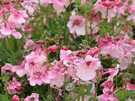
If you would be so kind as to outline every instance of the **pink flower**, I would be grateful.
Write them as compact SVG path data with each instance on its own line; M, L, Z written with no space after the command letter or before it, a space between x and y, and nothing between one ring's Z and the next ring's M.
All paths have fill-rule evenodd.
M33 93L32 94L24 99L24 101L39 101L39 94Z
M74 64L76 65L75 68L77 72L76 76L77 74L77 78L78 77L83 80L86 81L92 80L96 75L96 71L100 66L101 68L101 63L98 58L93 58L92 56L88 55L84 58L86 59L84 60L77 61L79 62Z
M10 36L11 35L12 35L17 39L23 38L22 37L21 33L17 32L14 26L14 25L11 24L10 26L9 23L5 21L2 22L5 22L1 24L0 35L1 38ZM12 27L13 27L13 28L12 29Z
M118 60L120 64L120 69L123 70L127 69L130 65L132 62L132 53L130 53L126 55L122 58L119 58Z
M112 18L116 15L117 9L114 7L108 10L108 14L106 13L107 12L107 7L104 6L104 5L108 6L112 4L110 1L106 1L106 3L104 3L104 5L102 3L97 2L96 4L94 4L94 8L93 8L97 13L98 11L102 13L102 18L105 19L107 16L108 22L110 22ZM100 1L100 0L97 1ZM106 14L107 14L107 15ZM107 15L108 15L108 16Z
M115 45L111 44L113 45L109 45L101 50L101 53L104 55L110 54L112 57L119 58L124 56L124 52L123 48L121 48L119 44Z
M14 66L16 69L16 74L21 77L25 75L27 73L24 67L26 62L26 60L24 60L21 64L20 66Z
M26 49L31 46L33 45L37 45L31 40L27 40L24 46L25 50Z
M70 33L75 34L78 36L83 35L85 35L85 20L83 16L80 16L73 14L74 15L70 16L70 20L67 25L70 31Z
M54 79L51 79L50 84L51 87L57 86L55 87L61 88L63 86L64 82L64 75L60 74Z
M7 90L9 94L15 94L19 92L21 90L22 90L21 84L19 83L15 77L14 76L12 81L7 83ZM19 88L21 89L18 89Z
M55 0L55 2L59 5L64 6L65 4L65 0Z
M134 24L135 22L135 14L133 12L132 14L128 16L127 20L132 20L133 19Z
M1 9L0 12L0 16L4 16L3 15L7 9L7 7L5 7Z
M21 28L22 24L26 22L25 18L28 18L28 14L27 16L26 11L22 10L19 10L16 14L16 12L12 10L11 13L11 14L8 19L8 22L11 23L15 24L17 28Z
M110 85L112 86L105 86L104 90L105 89L106 89L104 93L103 91L103 94L102 94L97 97L98 99L98 101L120 101L115 97L114 93L115 95L116 91L113 91L114 85Z
M59 46L54 45L49 47L46 49L53 52L56 52L58 47Z
M37 31L35 29L29 28L28 27L27 31L30 32Z
M30 77L28 80L30 81L30 85L33 86L37 85L35 84L41 85L43 83L42 79L41 75L42 77L42 73L41 72L37 72L35 73L31 76Z
M12 101L20 101L20 99L18 95L14 95L12 98Z
M3 21L5 22L1 24L1 28L0 31L2 35L6 37L11 35L12 31L8 23L9 22Z
M13 73L12 67L14 66L10 65L12 64L6 63L1 69L2 74L4 72L8 72Z
M43 66L43 63L47 61L46 58L47 60L46 55L43 51L41 52L37 51L33 52L35 51L32 52L24 58L26 58L25 68L24 66L26 73L27 71L27 75L30 76L34 74L32 73L34 73L38 70Z
M135 2L133 0L132 3L129 7L128 9L130 13L130 14L127 19L128 20L129 20L133 19L134 25L135 23Z
M48 6L48 2L45 0L40 0L40 4L45 7Z
M10 64L8 63L6 63L1 69L2 74L4 72L9 72L13 74L15 71L16 73L16 68Z
M60 50L60 58L63 62L64 65L70 68L72 68L74 63L74 60L79 59L81 58L76 56L80 51L73 51L73 52L70 50L65 50L67 51L63 50Z
M130 83L131 79L129 79L129 81L126 85L126 89L129 90L135 90L135 85Z
M104 75L108 73L111 75L109 77L108 80L112 80L113 82L113 77L117 75L118 74L120 65L118 64L116 68L112 68L106 69L104 70L107 71L102 74Z
M50 81L50 80L46 74L48 74L46 72L47 70L47 66L43 66L45 67L40 67L42 68L36 71L30 76L28 80L30 81L30 85L33 86L35 86L37 83L37 85L41 85L43 83L49 83ZM46 80L45 81L45 79L46 79Z
M16 31L12 31L12 35L17 39L18 39L22 38L22 34L21 33Z
M28 2L27 2L23 4L23 6L27 11L28 9L28 13L31 15L33 15L34 11L34 9L32 5L31 6L32 2L31 4ZM34 6L35 6L35 5L34 4Z

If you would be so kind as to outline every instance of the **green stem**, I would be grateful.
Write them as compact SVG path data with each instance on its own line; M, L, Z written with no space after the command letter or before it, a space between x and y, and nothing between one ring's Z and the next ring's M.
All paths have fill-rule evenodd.
M83 95L80 93L84 92L84 84L82 84L80 89L79 92L78 101L80 101L80 96L82 96L82 101L84 101L84 93Z
M116 89L118 86L118 75L116 75Z
M95 99L97 95L97 94L98 82L96 83L95 94Z
M51 89L50 85L48 85L48 90L50 97L51 95L51 100L49 101L52 101L52 87Z
M98 48L99 46L101 36L101 32L99 32L98 44Z
M6 95L6 101L10 101L8 99L8 94L6 89L5 93Z
M108 14L109 8L107 6L106 15L106 24L108 20Z
M88 0L86 0L86 4L85 15L85 36L86 40L88 40L88 36L87 25L87 18L88 14L87 16L88 8L87 10Z
M97 91L99 82L100 80L100 76L99 78L98 76L96 85L95 90L95 100L97 96Z
M5 91L6 101L10 101L8 99L7 86L6 79L3 81L5 81L4 85Z
M82 101L84 101L84 90L85 84L83 84L82 87L83 94L82 97Z

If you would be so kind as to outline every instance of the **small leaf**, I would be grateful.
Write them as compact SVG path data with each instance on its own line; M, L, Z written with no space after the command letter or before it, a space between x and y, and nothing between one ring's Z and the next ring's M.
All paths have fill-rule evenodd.
M91 96L91 95L90 91L86 91L85 94L86 95Z
M70 91L74 91L75 89L75 85L73 83L70 87Z
M79 5L81 4L81 0L75 0L75 2L78 6Z
M92 84L90 84L86 86L86 90L89 91L92 89Z

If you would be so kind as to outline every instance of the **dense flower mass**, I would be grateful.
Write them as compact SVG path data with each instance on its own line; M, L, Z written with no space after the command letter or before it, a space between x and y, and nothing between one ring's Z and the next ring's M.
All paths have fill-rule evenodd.
M135 37L135 0L2 0L0 3L0 65L1 69L0 76L0 101L71 101L135 101Z

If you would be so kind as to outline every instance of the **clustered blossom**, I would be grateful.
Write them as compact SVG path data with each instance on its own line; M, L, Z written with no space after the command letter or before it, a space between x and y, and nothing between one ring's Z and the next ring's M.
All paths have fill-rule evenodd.
M39 101L39 94L33 93L31 95L24 99L24 101L32 101L30 100L35 101Z
M25 48L28 46L35 45L35 49L30 53L27 55L26 55L24 60L20 66L15 66L12 68L16 68L16 73L21 77L25 75L25 73L28 77L29 82L30 80L30 85L35 86L36 84L40 85L44 83L50 83L51 86L55 85L59 88L61 88L63 85L64 79L64 75L67 74L70 78L70 75L73 76L73 74L69 72L71 71L75 71L74 74L76 78L80 78L81 80L88 81L94 79L94 78L96 75L96 70L101 67L101 63L96 54L95 53L95 57L93 57L92 58L91 53L88 52L84 59L80 57L76 56L76 55L80 53L80 51L76 51L72 52L71 50L61 50L60 57L61 60L59 61L55 61L51 63L52 65L50 68L48 65L44 65L44 63L47 63L47 51L49 51L56 52L57 46L51 46L46 49L41 49L41 47L35 43L29 40L28 40L25 46ZM53 50L55 51L52 51Z
M101 39L101 44L100 42L101 50L101 54L105 55L109 55L113 58L117 58L119 63L120 63L120 69L123 70L127 69L130 65L132 63L132 59L134 50L134 44L135 46L134 41L135 40L132 40L126 35L122 37L117 41L117 44L116 42L114 43L111 38L114 38L112 37L109 38L109 36L104 39ZM123 37L123 41L122 39Z
M21 83L20 84L14 76L13 79L13 80L7 83L7 90L9 94L15 94L22 90Z
M134 61L135 49L135 40L131 38L135 35L132 31L131 21L135 25L135 0L99 0L95 1L89 0L69 0L21 0L14 2L11 0L7 2L0 2L0 7L2 7L0 11L0 38L10 38L11 35L16 39L24 38L25 41L24 50L22 61L17 57L16 57L18 64L13 64L7 63L1 68L2 80L2 86L4 82L6 85L5 90L8 94L12 95L12 101L39 101L42 96L44 100L44 95L40 95L36 93L32 91L30 96L21 96L21 92L25 92L25 87L30 86L35 87L34 90L40 86L48 86L48 94L50 91L50 95L56 90L58 94L55 98L56 101L60 101L60 97L61 99L65 93L74 98L75 101L88 101L91 97L99 101L119 101L117 94L118 90L127 91L131 91L135 90L135 84L131 81L134 75L130 75L131 70L135 63ZM67 19L62 20L64 24L65 29L65 36L68 32L68 36L63 38L63 36L57 40L57 38L53 36L58 42L50 42L48 37L51 36L51 33L56 34L55 32L48 31L50 27L50 23L54 22L56 23L55 27L63 31L63 26L60 27L57 21L59 18L63 19L66 15L68 18L68 22ZM31 39L35 35L30 33L38 30L31 27L32 23L35 27L38 21L41 23L37 25L39 27L43 25L43 31L39 31L40 41L35 38ZM76 47L68 46L64 47L64 41L66 42L69 37L69 41L73 41ZM81 40L83 44L79 44L75 41L85 37L86 36L86 40ZM44 11L46 8L49 9L46 14L42 16L42 10ZM4 50L10 55L10 47L9 51L8 49ZM125 100L127 101L134 100L129 97ZM118 79L119 78L123 77L118 85ZM57 30L58 38L61 33ZM97 93L100 88L99 94ZM88 41L85 44L84 41ZM70 13L67 11L71 10ZM55 57L56 54L57 60ZM20 8L17 6L18 4ZM53 21L50 19L54 19ZM14 57L10 60L14 59ZM126 76L130 76L127 78Z
M84 16L76 15L75 12L72 12L72 16L71 14L70 19L67 25L69 29L71 34L73 34L74 38L75 37L82 35L85 35L85 25L86 27L85 22L85 17ZM97 14L91 13L92 18L91 21L87 22L87 28L89 35L90 33L94 34L98 32L98 29L97 25L99 21L99 18L95 15ZM89 28L90 27L94 30L89 30Z
M24 31L25 31L25 30L29 31L28 27L26 30L26 25L28 25L28 21L29 22L32 20L27 18L29 18L29 16L27 13L27 10L29 11L31 9L27 8L27 9L25 7L21 9L17 10L14 6L15 6L14 3L10 2L5 2L6 3L8 4L4 5L6 6L2 5L3 7L0 11L0 24L1 22L0 27L0 38L10 37L11 35L15 37L17 39L18 39L22 38L22 34L24 33L21 33L17 30L20 29ZM24 4L22 3L24 2L19 2L19 4ZM23 6L25 5L21 5ZM4 3L4 0L3 2Z

